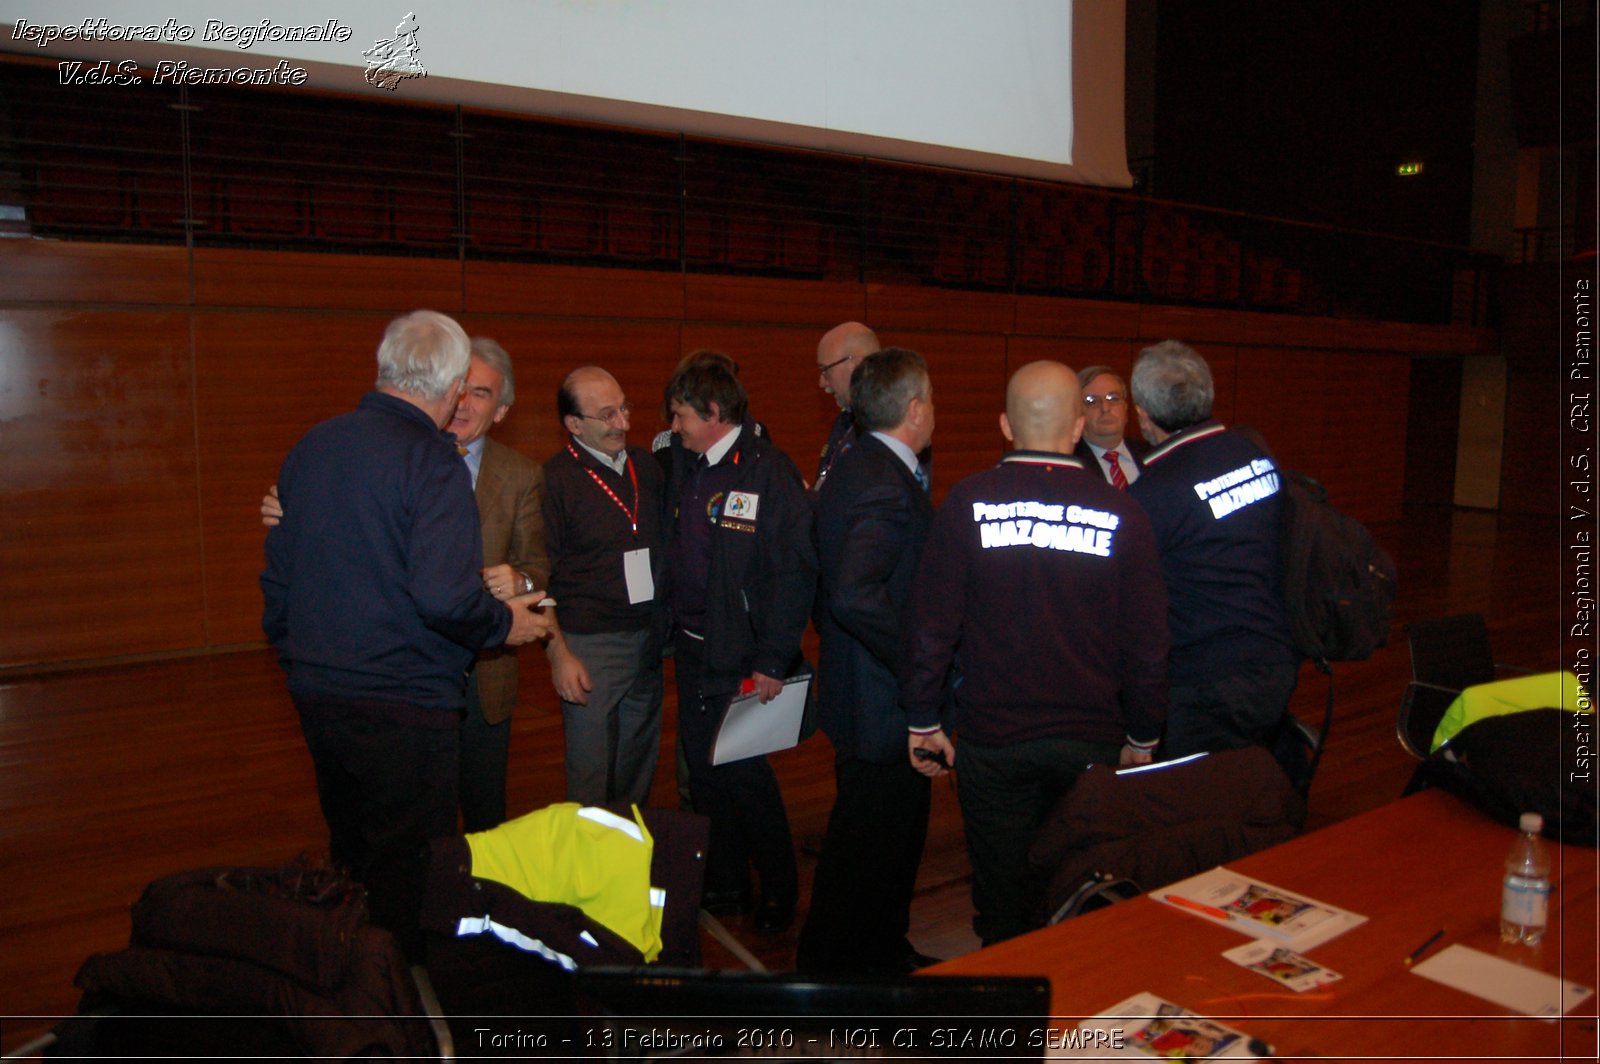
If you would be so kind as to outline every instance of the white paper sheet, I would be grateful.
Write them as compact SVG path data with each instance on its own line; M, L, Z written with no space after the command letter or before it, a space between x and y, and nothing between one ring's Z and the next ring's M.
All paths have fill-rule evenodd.
M1544 1017L1553 1020L1583 1001L1593 993L1592 989L1562 979L1554 975L1455 943L1410 970L1416 974L1510 1009L1521 1015Z

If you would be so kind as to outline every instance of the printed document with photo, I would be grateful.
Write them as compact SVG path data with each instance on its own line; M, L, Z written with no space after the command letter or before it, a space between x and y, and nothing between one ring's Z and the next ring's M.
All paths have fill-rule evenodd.
M1154 894L1156 900L1208 920L1228 926L1254 938L1272 940L1302 953L1366 922L1366 917L1308 898L1220 866L1172 885Z

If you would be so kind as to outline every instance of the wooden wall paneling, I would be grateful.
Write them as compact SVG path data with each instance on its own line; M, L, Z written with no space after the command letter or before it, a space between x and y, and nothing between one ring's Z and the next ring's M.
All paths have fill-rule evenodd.
M1494 353L1494 331L1464 326L1443 326L1312 317L1251 311L1144 304L1140 309L1140 334L1158 339L1176 338L1201 348L1207 343L1226 342L1281 348L1298 348L1312 343L1320 348L1446 354Z
M197 248L195 252L196 302L202 306L220 306L381 310L395 315L424 307L455 314L462 304L460 263L450 259L413 258Z
M1404 412L1409 409L1410 359L1399 355L1364 352L1331 352L1326 356L1324 393L1319 405L1323 413L1322 463L1315 475L1327 486L1331 502L1363 522L1393 521L1401 516L1405 488L1407 424ZM1454 452L1453 437L1440 449Z
M189 303L189 259L184 247L19 240L0 240L0 297L7 302L34 302L173 305Z
M1005 333L1014 330L1016 319L1015 298L1011 294L975 292L912 285L894 286L870 284L866 288L867 298L866 321L876 329L896 327L936 329L975 333Z
M194 321L201 517L205 538L205 576L209 644L222 645L261 640L259 582L264 534L257 505L289 450L316 423L354 409L362 395L372 387L376 374L376 350L391 314L340 314L200 311Z
M1081 336L1113 338L1142 336L1140 329L1141 308L1135 304L1108 301L1027 295L1018 295L1015 299L1015 332L1019 334L1040 334L1050 336Z
M852 320L867 321L866 297L861 284L835 282L806 282L776 279L687 274L683 279L685 295L684 316L687 320L788 323L801 322L818 325L818 335L833 325Z
M1319 351L1243 347L1237 348L1231 414L1218 414L1227 425L1251 425L1263 435L1282 464L1302 470L1321 480L1335 464L1346 461L1342 454L1325 450L1326 360L1335 356ZM1224 408L1219 382L1219 411Z
M1007 447L999 428L999 414L1004 410L1004 391L1007 378L1007 350L1005 337L995 334L895 333L894 343L917 350L927 360L933 384L935 422L932 496L941 502L949 487L967 476L994 465Z
M750 416L767 427L775 444L793 459L807 481L816 474L816 458L838 411L833 399L821 391L815 361L816 342L828 326L713 325L693 322L684 324L680 341L680 356L704 348L724 351L740 364L740 375L750 399ZM663 373L656 390L658 400L676 362Z
M498 313L619 319L630 318L680 320L684 311L683 277L678 273L581 267L566 267L468 260L464 265L465 310L471 313Z
M1150 338L1151 343L1170 338L1186 342L1203 353L1207 346L1219 343L1247 343L1294 346L1294 342L1286 342L1276 334L1275 326L1278 316L1258 312L1207 309L1146 304L1141 308L1140 335Z
M1127 340L1067 337L1011 336L1006 338L1008 352L1006 378L1028 362L1043 360L1061 361L1077 371L1095 365L1109 365L1126 380L1140 346ZM1131 423L1130 432L1137 435L1137 425Z
M93 658L258 640L261 533L255 504L290 446L317 420L350 409L371 383L375 347L390 316L421 304L458 311L469 332L493 335L509 348L519 369L519 407L498 432L500 439L541 460L558 445L553 389L568 369L592 361L615 371L635 408L631 440L645 446L661 426L660 391L680 355L702 346L725 349L742 363L754 413L807 474L837 409L815 376L815 339L839 319L868 320L886 343L914 347L931 360L939 412L935 492L992 462L1003 450L996 423L1008 371L1038 356L1128 368L1142 345L1175 333L1193 341L1216 373L1218 417L1259 426L1288 463L1319 475L1374 516L1398 506L1401 460L1376 481L1359 478L1346 453L1390 433L1361 434L1376 415L1359 407L1397 366L1386 352L1460 354L1485 348L1485 330L1180 310L1089 300L924 289L539 265L204 249L194 259L200 311L58 313L14 304L156 301L170 308L189 305L189 254L181 248L30 242L0 242L0 275L7 283L7 371L20 351L47 362L37 376L49 401L66 391L100 405L100 419L75 420L76 405L36 407L29 383L0 397L23 414L5 419L6 488L2 586L12 600L48 603L0 632L0 663ZM113 624L86 626L80 603L50 587L84 551L84 522L110 508L117 520L97 520L95 552L136 559L132 593ZM195 393L190 401L189 324L192 318ZM47 489L22 482L55 469Z
M1238 349L1230 344L1209 344L1197 349L1206 360L1212 371L1214 384L1213 416L1224 424L1231 426L1236 418L1237 380L1239 369ZM1134 344L1134 357L1135 361L1141 350L1161 341L1156 338L1145 338Z
M0 310L0 588L0 665L178 650L203 644L194 433L187 323L184 314L154 311Z

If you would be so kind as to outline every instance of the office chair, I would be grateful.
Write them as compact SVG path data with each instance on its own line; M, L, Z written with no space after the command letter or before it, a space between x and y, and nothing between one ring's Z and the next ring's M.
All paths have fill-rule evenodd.
M1497 671L1525 673L1531 670L1495 663L1483 615L1472 613L1411 622L1404 626L1411 649L1413 679L1403 691L1396 725L1397 737L1405 750L1419 759L1426 759L1431 751L1434 731L1454 700L1464 688L1494 681Z

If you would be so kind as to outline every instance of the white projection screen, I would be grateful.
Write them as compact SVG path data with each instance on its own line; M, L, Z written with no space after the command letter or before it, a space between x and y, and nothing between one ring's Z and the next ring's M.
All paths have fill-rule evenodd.
M1124 1L1110 0L525 0L467 4L412 0L330 0L249 4L187 0L81 3L58 0L7 0L0 29L0 49L57 61L83 59L189 64L190 69L261 70L286 59L308 87L377 96L467 105L1113 187L1130 187L1124 136ZM364 51L394 37L402 20L412 29L411 54L427 75L401 80L389 91L367 84ZM333 30L332 39L301 39L312 26Z

